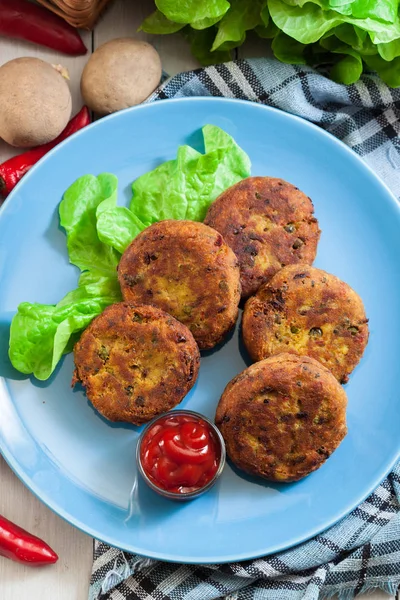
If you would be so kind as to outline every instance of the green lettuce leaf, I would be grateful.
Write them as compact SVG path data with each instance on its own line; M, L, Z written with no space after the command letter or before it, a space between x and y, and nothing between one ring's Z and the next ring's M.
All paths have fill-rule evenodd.
M57 304L57 308L70 304L87 300L93 298L99 299L104 298L113 300L113 302L117 302L121 300L121 291L116 273L111 276L106 276L101 271L94 270L82 272L79 278L78 287L65 295Z
M385 83L393 88L400 87L400 57L396 58L389 63L380 56L376 55L374 56L364 56L363 59L369 68L377 72L378 74Z
M122 254L133 239L146 227L138 217L125 207L115 207L114 209L103 211L97 220L97 231L100 240L106 244L114 248Z
M100 241L97 234L97 219L115 206L117 198L117 179L114 175L102 174L97 177L87 175L80 178L66 191L59 207L60 221L66 232L70 261L82 270L77 288L69 293L56 305L25 302L19 305L18 310L11 323L10 336L9 357L14 367L25 374L33 373L36 378L43 380L49 377L64 353L71 351L79 333L110 304L121 300L121 293L117 278L116 268L121 254L108 245Z
M228 11L230 5L227 0L185 0L182 2L175 0L156 0L156 7L170 20L179 23L187 24L200 21L207 18L211 19L218 18L222 18L224 14Z
M368 31L372 41L375 44L381 44L388 43L397 39L400 38L400 22L398 18L395 22L390 24L382 23L369 19L360 19L352 21L354 25L358 25L359 27Z
M130 209L135 216L142 222L148 225L156 221L170 218L175 219L181 219L185 218L187 206L187 201L185 196L181 194L179 189L174 189L170 190L171 182L180 177L177 168L177 159L160 164L156 169L141 176L133 183L132 187L134 195L130 205ZM186 155L190 155L191 151L197 155L200 154L191 148L187 147ZM178 151L182 157L184 153L181 147ZM169 195L172 191L172 197Z
M324 8L334 10L344 15L352 15L352 6L353 2L348 0L344 1L340 0L324 0L321 4Z
M377 47L379 55L386 61L393 61L395 58L400 56L400 38L390 42L382 44L378 44Z
M25 302L19 305L18 310L11 323L9 357L14 367L24 374L33 374L37 379L44 380L50 376L63 354L71 351L81 331L110 304L121 301L121 293L116 270L121 254L136 235L152 222L170 218L203 220L209 204L226 188L250 174L250 161L246 154L227 133L212 125L206 125L203 129L205 153L203 154L188 146L178 148L177 158L162 164L154 170L138 178L133 184L134 196L131 203L131 209L116 206L118 179L111 174L87 175L79 178L65 193L59 207L60 221L65 230L70 261L81 269L78 287L65 295L57 305Z
M272 39L276 36L279 31L275 24L274 24L272 20L271 20L268 26L260 25L255 28L255 32L260 38L265 39Z
M96 282L89 283L88 278L83 277L81 284L77 289L69 293L56 305L49 305L24 302L19 305L18 310L11 323L9 355L11 362L16 369L25 374L33 374L38 380L45 380L51 375L63 354L72 350L72 344L76 339L75 335L87 327L93 319L98 315L110 304L120 301L121 297L120 289L116 287L116 278L108 279L101 275Z
M344 56L331 68L330 75L333 80L339 83L343 83L348 85L356 82L360 78L363 68L362 60L359 54L350 48L342 46L333 52Z
M343 22L343 16L333 11L324 11L317 5L309 2L303 6L290 6L281 0L269 0L268 5L271 18L277 27L287 35L304 44L316 43L325 33Z
M282 62L292 64L306 64L306 60L304 56L304 52L306 45L302 44L294 39L281 32L279 32L272 41L272 49L275 56L277 58Z
M169 34L177 32L185 27L185 23L177 23L170 20L160 11L157 9L143 21L139 29L147 33L152 34Z
M207 125L202 129L205 149L204 155L188 145L179 147L176 159L163 163L151 172L145 173L132 183L133 196L129 208L124 207L111 207L97 215L97 233L100 240L113 248L119 253L123 253L127 246L145 227L157 221L168 219L185 219L202 221L211 202L226 189L250 174L250 162L248 156L236 143L231 136L216 126Z
M361 19L372 18L370 19L388 23L394 23L397 18L399 0L283 0L287 5L303 7L307 3L312 2L327 11L332 10L346 16L350 16Z
M220 21L221 17L220 16L212 18L213 17L207 17L198 21L194 21L190 23L190 26L195 30L202 30L210 27L214 25Z
M115 273L119 258L119 254L111 247L101 242L97 234L97 211L104 210L116 205L118 179L112 174L102 174L97 177L90 175L86 175L75 181L65 193L59 207L60 223L67 233L67 244L70 262L83 271L93 269L109 274Z
M268 6L268 2L266 2L263 7L260 13L262 24L267 28L270 22L270 16Z
M189 41L193 55L205 66L230 60L229 52L244 43L248 31L254 31L259 37L272 40L272 51L279 60L294 64L308 64L315 67L331 68L331 77L340 82L354 82L357 74L361 75L366 62L364 56L377 56L367 67L374 64L386 83L397 81L398 58L400 54L400 27L399 0L199 0L186 0L180 3L173 0L156 0L158 11L149 17L157 24L162 23L159 27L160 32L175 31L177 22L185 26L182 32ZM340 59L335 55L340 44L335 40L325 41L334 34L347 47ZM383 64L378 58L392 64ZM269 50L266 43L265 50L269 56ZM152 31L157 31L155 24Z
M367 31L361 29L355 26L347 24L344 24L334 29L335 36L341 41L349 46L361 54L370 54L372 55L377 53L377 47L372 42Z
M257 26L263 23L261 12L266 4L266 0L253 0L250 2L247 0L231 0L231 7L218 24L218 32L214 41L211 51L214 51L224 46L228 42L233 42L237 45L241 45L244 41L246 32L253 29Z
M322 2L308 2L302 6L291 6L282 0L268 0L270 15L276 26L289 36L304 44L308 44L316 42L329 31L342 23L348 23L356 26L368 32L374 44L390 42L400 37L400 22L397 17L395 23L386 23L370 18L355 18L344 15L332 10L325 10L321 8Z
M257 25L254 29L256 34L261 38L266 39L271 39L275 37L279 30L270 18L269 10L268 8L268 4L265 4L262 9L260 13L261 20L261 24Z
M183 30L184 35L190 44L191 51L193 55L203 66L207 66L230 61L232 58L228 48L221 47L220 49L212 52L211 48L215 38L217 31L216 27L214 26L209 28L201 30L195 30L189 27Z
M351 5L352 12L351 13L354 17L362 19L369 18L384 22L393 23L397 20L399 2L396 0L355 0Z
M206 125L203 130L205 154L200 153L188 146L183 146L178 149L178 155L176 160L164 163L152 171L138 178L133 184L133 196L130 209L140 221L146 224L170 218L202 221L210 204L221 192L250 174L250 161L247 155L236 143L230 135L213 125Z

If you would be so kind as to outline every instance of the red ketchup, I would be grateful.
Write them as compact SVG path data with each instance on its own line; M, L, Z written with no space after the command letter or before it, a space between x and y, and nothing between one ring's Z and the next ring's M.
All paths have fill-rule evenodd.
M175 415L168 415L156 421L148 430L143 437L140 449L140 458L143 469L148 478L158 487L169 492L180 493L186 493L198 490L207 485L214 477L218 469L221 456L220 445L213 430L206 421L196 416L179 414Z

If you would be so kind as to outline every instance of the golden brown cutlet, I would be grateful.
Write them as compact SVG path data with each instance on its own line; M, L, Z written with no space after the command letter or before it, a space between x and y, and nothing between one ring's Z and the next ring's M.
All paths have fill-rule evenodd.
M252 297L246 303L243 315L242 328L244 342L253 360L257 361L282 352L290 352L315 358L331 371L341 383L347 382L348 377L360 360L368 341L368 322L362 300L350 286L336 277L321 270L307 265L292 265L282 269Z
M314 359L286 353L277 355L253 364L228 384L218 404L215 421L224 438L228 455L237 467L247 472L270 480L282 482L295 481L304 477L321 466L337 447L346 434L346 412L347 398L344 390L330 372Z
M87 397L102 415L112 421L125 421L139 425L171 409L180 402L192 387L197 379L200 361L198 346L188 328L168 314L152 306L133 306L126 303L117 303L106 308L102 314L95 318L84 332L74 348L75 374L72 384L80 381L85 388Z
M298 263L312 264L315 258L320 234L311 199L293 185L281 179L269 177L249 177L232 186L220 195L209 208L204 223L214 228L222 234L227 244L232 248L239 260L241 274L242 298L247 298L256 292L260 285L267 281L283 266Z
M189 221L167 220L152 224L135 238L122 256L118 269L118 275L124 300L136 304L151 304L164 310L189 327L196 341L201 349L209 349L221 341L236 322L240 297L239 265L235 255L217 231L201 223Z

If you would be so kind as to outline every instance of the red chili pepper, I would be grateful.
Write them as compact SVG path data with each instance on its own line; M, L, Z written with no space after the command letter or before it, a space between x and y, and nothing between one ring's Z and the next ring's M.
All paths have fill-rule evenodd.
M48 565L57 562L58 556L45 542L0 515L0 555L20 563L29 564L36 566Z
M90 123L90 115L88 107L84 106L76 116L72 118L63 131L55 140L46 144L39 146L21 154L11 158L0 164L0 196L6 197L20 180L45 154L62 141L77 131L81 129Z
M61 18L43 7L32 3L26 0L0 0L0 34L10 37L21 39L54 49L60 52L74 56L86 54L87 50L80 37L78 32L70 25Z

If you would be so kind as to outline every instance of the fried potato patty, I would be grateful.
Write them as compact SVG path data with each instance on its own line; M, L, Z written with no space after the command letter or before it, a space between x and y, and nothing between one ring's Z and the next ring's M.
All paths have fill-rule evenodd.
M151 225L134 239L121 258L118 269L118 275L124 300L136 304L151 304L164 310L189 327L201 350L211 348L221 341L236 322L240 297L240 276L238 262L234 254L218 232L201 223L189 221L166 220Z
M249 367L228 384L219 402L215 421L224 438L228 455L235 465L249 473L263 477L269 480L284 482L299 480L320 467L338 446L347 433L346 422L347 397L343 389L331 373L314 359L283 353L258 362Z
M214 228L222 234L227 244L232 248L239 260L241 276L242 298L246 298L255 293L262 283L267 282L282 266L298 263L312 264L315 259L320 232L314 213L312 201L300 190L284 180L270 177L249 177L234 185L220 195L209 208L204 223Z
M197 378L200 361L198 346L188 328L166 313L152 306L133 306L126 303L117 303L106 308L102 314L95 318L84 332L74 348L75 373L72 386L79 380L85 388L87 396L94 406L103 416L112 421L125 421L139 425L172 408L179 403L193 386Z
M316 268L305 265L292 265L282 269L267 283L260 288L256 295L247 301L244 309L242 327L244 342L253 360L257 361L282 352L292 352L299 355L307 355L316 359L329 369L341 383L346 383L349 375L361 359L368 340L368 322L362 300L350 286L334 276Z

